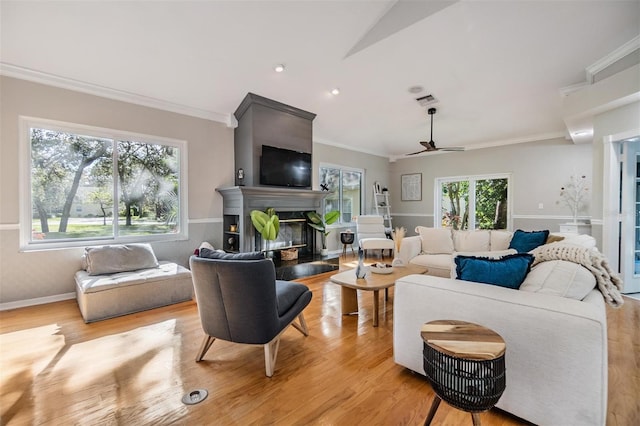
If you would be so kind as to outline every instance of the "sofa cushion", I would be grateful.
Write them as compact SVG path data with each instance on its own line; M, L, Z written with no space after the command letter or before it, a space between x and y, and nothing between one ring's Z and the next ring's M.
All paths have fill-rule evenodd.
M199 257L204 258L214 259L229 260L258 260L264 258L264 254L258 251L254 252L234 253L227 253L223 251L215 250L211 250L205 247L205 248L200 249Z
M533 267L520 287L520 290L534 292L545 293L580 300L584 299L596 285L596 280L592 273L579 264L572 262L561 260L555 260L542 262Z
M426 255L422 254L415 257L410 260L411 264L427 267L428 271L424 273L429 275L443 277L447 278L450 277L451 269L451 254L442 254Z
M499 259L484 258L465 256L455 256L455 262L457 266L456 271L457 278L462 280L494 285L515 289L519 288L529 271L534 258L532 255L524 253L515 254L506 256Z
M515 249L520 253L525 253L530 251L541 245L545 244L549 234L549 230L537 231L524 231L519 229L514 232L509 247Z
M422 252L428 254L451 254L454 250L454 246L451 229L447 228L434 228L418 226L415 229L420 236L422 241Z
M83 262L89 275L97 275L117 273L152 268L157 268L159 264L150 244L125 244L123 245L109 245L97 247L86 247Z
M495 251L505 250L509 249L510 242L513 236L513 232L505 230L490 230L490 250Z
M460 252L485 252L490 250L490 231L486 230L453 230L453 236L454 250Z

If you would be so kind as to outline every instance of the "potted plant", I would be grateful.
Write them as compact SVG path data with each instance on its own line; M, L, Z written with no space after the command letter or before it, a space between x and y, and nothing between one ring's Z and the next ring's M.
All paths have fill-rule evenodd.
M309 225L315 229L320 232L321 236L322 248L321 254L325 257L328 253L326 242L326 237L330 232L330 230L327 230L327 226L332 224L336 222L340 215L339 211L334 210L329 212L328 212L323 216L314 211L308 212L306 214L309 220Z
M251 221L256 230L260 233L265 244L265 252L268 258L270 256L269 245L269 241L276 240L279 232L279 218L273 208L267 208L264 212L259 210L254 210L250 212Z

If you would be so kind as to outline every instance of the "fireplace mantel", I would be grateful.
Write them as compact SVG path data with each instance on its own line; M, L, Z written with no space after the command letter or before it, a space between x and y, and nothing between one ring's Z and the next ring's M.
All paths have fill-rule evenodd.
M270 207L274 208L277 212L294 212L321 211L323 199L330 194L329 192L313 190L258 186L235 186L215 189L223 198L224 231L228 231L230 223L237 224L238 228L237 234L238 242L237 251L241 252L254 250L254 230L250 218L250 211L255 210L264 210Z

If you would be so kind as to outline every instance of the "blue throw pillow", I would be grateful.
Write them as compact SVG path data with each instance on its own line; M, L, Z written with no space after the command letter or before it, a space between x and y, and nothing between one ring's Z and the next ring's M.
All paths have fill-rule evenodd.
M263 259L264 257L263 253L258 251L254 252L234 253L228 253L210 249L206 248L202 248L199 253L199 257L204 258L214 259L229 260L254 260Z
M549 230L537 231L533 231L529 232L518 229L514 233L509 246L510 249L515 249L519 253L526 253L546 243L549 234Z
M518 289L526 277L534 260L534 256L525 253L508 255L498 259L482 257L462 256L455 257L457 279L469 281L500 286L514 289Z

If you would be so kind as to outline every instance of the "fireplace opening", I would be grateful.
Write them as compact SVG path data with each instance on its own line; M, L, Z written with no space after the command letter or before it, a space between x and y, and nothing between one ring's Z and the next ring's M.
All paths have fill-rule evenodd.
M276 254L283 249L297 248L298 252L298 256L307 256L315 254L315 229L308 225L305 211L291 212L281 212L275 211L279 218L280 228L277 239L268 242L268 249ZM266 246L260 234L254 230L255 242L255 251L266 250Z
M269 241L269 250L274 252L272 258L276 271L276 279L290 280L331 271L339 270L339 259L338 255L322 256L315 250L317 231L307 223L306 210L296 212L276 212L279 218L280 228L277 240ZM289 260L283 260L281 254L283 249L297 248L297 259ZM266 250L261 236L258 232L254 232L256 250Z

